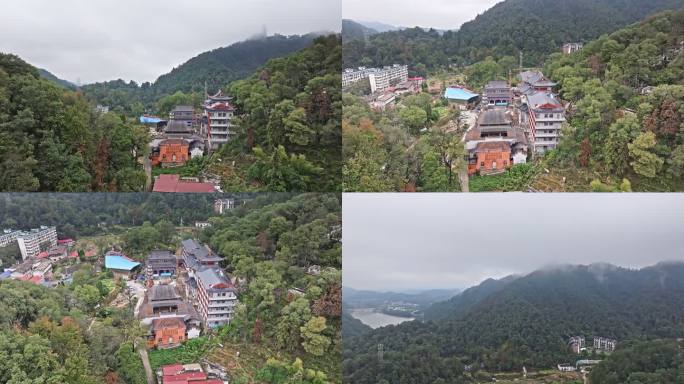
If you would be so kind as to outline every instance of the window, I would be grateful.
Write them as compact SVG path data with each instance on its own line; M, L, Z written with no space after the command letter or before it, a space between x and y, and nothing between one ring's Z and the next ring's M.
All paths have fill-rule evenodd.
M481 167L484 167L485 165L484 161L483 163L482 161L480 164Z

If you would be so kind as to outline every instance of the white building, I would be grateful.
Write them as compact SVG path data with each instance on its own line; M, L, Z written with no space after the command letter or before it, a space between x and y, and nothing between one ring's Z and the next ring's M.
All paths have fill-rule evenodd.
M0 235L0 247L5 247L15 242L17 238L21 233L21 231L17 231L10 229L5 229Z
M566 121L565 114L565 109L561 103L551 92L535 92L524 96L524 102L527 106L528 110L529 134L529 140L534 152L542 154L548 151L556 148L560 140L562 127Z
M234 313L234 309L238 302L236 291L233 285L225 275L223 271L218 268L206 268L196 271L195 275L197 284L198 309L203 322L207 328L215 328L229 323Z
M204 104L204 109L201 130L201 134L206 136L211 151L216 150L231 139L235 132L232 129L232 120L236 113L236 109L231 103L233 98L229 96L225 96L220 90L218 93L212 96L207 95L207 99Z
M408 67L405 65L394 64L394 65L381 68L370 68L360 67L357 69L345 69L342 75L342 86L345 88L352 84L365 79L369 81L372 93L385 90L400 83L408 81Z
M571 372L576 371L576 367L572 365L568 364L558 364L557 367L559 371L564 372Z
M615 350L617 342L616 340L607 338L599 337L595 337L593 340L593 344L595 349L601 351L611 352Z
M582 49L583 47L583 43L579 42L575 42L577 43L568 43L564 44L562 48L562 52L565 54L570 54L578 51Z
M222 198L224 199L219 199L215 200L214 205L214 212L218 214L224 214L233 209L234 209L235 205L235 200L232 198Z
M57 237L56 228L54 227L41 226L40 228L22 232L16 238L22 255L22 259L25 260L28 258L35 257L41 250L41 244L46 249L57 245Z

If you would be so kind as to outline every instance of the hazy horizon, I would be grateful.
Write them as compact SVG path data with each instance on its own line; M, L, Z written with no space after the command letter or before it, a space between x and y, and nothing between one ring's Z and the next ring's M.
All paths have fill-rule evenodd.
M626 268L643 268L663 262L684 260L684 246L678 240L684 220L684 194L513 194L345 194L343 203L344 261L343 286L359 290L404 292L410 290L451 289L458 286L465 290L489 278L499 279L511 275L525 275L540 269L606 263Z
M369 22L378 22L398 27L404 27L409 28L417 26L425 28L433 28L443 30L451 30L458 29L464 23L469 21L503 0L430 0L429 6L417 6L414 1L406 0L375 0L371 2L360 0L342 0L342 18L351 20Z
M261 0L246 2L231 0L207 0L200 3L188 0L118 0L87 1L83 0L65 0L57 2L45 0L25 0L3 4L3 11L0 15L0 52L15 54L36 67L42 68L65 80L85 84L120 79L139 83L150 82L201 53L239 42L261 34L265 26L268 35L301 35L314 32L339 32L341 28L341 4L334 0Z

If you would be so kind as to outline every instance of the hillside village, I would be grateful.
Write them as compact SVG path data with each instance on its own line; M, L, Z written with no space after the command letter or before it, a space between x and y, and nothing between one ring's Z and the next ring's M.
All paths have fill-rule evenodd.
M566 120L566 106L556 93L556 83L551 81L538 69L519 69L516 76L507 81L491 79L480 90L474 91L461 82L449 84L442 82L441 86L432 86L422 77L409 78L406 65L396 64L382 68L369 68L347 69L342 73L344 90L351 91L371 92L364 99L372 110L381 113L389 109L404 110L410 106L401 102L403 97L429 95L432 111L437 110L439 122L444 121L447 125L445 129L446 133L462 135L466 174L483 176L500 174L518 164L525 164L557 147L561 137L561 130ZM461 177L461 189L468 191L467 177ZM462 166L462 162L454 161L454 168ZM425 126L420 132L424 133L429 130ZM365 82L371 85L364 88Z
M175 229L181 236L174 248L154 248L143 253L134 250L134 256L125 251L132 245L125 243L126 236L101 236L81 238L59 238L60 229L51 225L29 230L4 230L0 238L0 251L14 247L21 251L21 258L14 265L1 265L0 287L5 280L29 283L50 290L73 289L79 300L85 300L97 316L107 317L113 311L121 311L131 317L132 326L141 329L135 341L136 350L149 384L176 384L190 381L194 384L209 384L230 383L231 378L256 375L265 353L259 346L262 332L270 335L277 331L270 324L257 318L253 337L254 344L240 338L228 343L227 335L245 327L246 313L256 311L258 303L248 290L254 276L234 273L246 267L255 268L253 264L236 261L237 265L226 263L226 258L200 239L204 231L212 231L214 219ZM309 291L307 281L314 282L339 276L339 270L310 262L306 267L296 268L302 276L308 276L278 295L283 302L299 306L322 293L318 287ZM213 211L215 217L231 215L237 208L234 198L222 198L214 200ZM341 225L335 224L328 229L328 239L341 239ZM84 288L83 281L87 275L87 280L94 280L92 293ZM259 305L261 316L273 316ZM324 306L316 313L329 313ZM232 324L237 315L239 325Z

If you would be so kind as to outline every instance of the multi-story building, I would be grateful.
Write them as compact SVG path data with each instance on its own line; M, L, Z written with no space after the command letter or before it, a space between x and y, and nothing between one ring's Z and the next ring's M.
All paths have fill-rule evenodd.
M234 312L234 308L238 301L235 288L220 268L204 268L196 271L198 310L201 318L207 328L215 328L229 323L232 318Z
M224 214L231 210L235 207L235 200L232 198L225 198L221 199L216 199L214 203L214 212L218 214Z
M390 67L384 67L370 74L369 79L372 94L379 91L383 91L394 85L404 82L408 80L408 69L406 65L400 65L396 64Z
M487 83L484 88L484 97L487 102L489 106L507 106L511 103L513 96L508 82L495 80Z
M553 92L555 87L557 84L553 82L546 78L542 72L538 71L523 71L519 75L521 82L518 87L522 90L523 93L526 93L532 90L539 92Z
M21 233L21 231L17 231L10 229L5 229L0 235L0 247L5 247L15 242L17 238Z
M57 235L55 227L41 226L40 228L22 232L16 237L23 260L36 256L41 250L41 246L45 249L55 246L57 243Z
M583 43L579 42L574 42L576 43L565 43L562 48L562 52L565 54L570 54L578 51L582 49L583 47Z
M235 114L236 108L228 102L216 102L205 106L203 124L206 120L206 127L202 129L207 135L210 150L216 150L229 141L234 134L231 122Z
M206 94L206 99L203 105L204 109L201 121L201 126L200 133L207 141L210 150L215 150L230 140L234 134L232 127L232 120L236 114L236 109L232 103L233 97L225 95L220 91L214 95Z
M199 242L193 239L187 239L182 241L182 260L190 276L194 277L196 273L199 269L217 267L222 258L215 254L208 246L200 244Z
M528 114L528 124L529 128L528 132L529 140L533 147L533 152L541 154L556 148L560 140L562 127L566 121L565 116L565 109L560 101L552 94L548 92L534 92L523 97L523 101L526 107Z
M394 64L394 65L381 68L370 68L360 67L357 69L345 69L342 75L342 86L345 88L352 84L362 80L368 79L372 93L383 91L397 84L408 81L408 67L405 65Z
M582 350L586 348L586 342L585 337L581 336L574 336L576 337L571 337L568 344L569 344L570 348L574 353L579 354Z
M193 106L176 106L169 114L169 119L172 121L178 121L183 123L189 128L193 128L195 124L195 114Z
M177 261L176 256L169 251L165 250L152 250L148 256L147 261L147 274L148 278L170 277L176 275Z
M611 352L615 350L617 344L617 340L601 337L594 337L593 341L594 349L600 351Z

